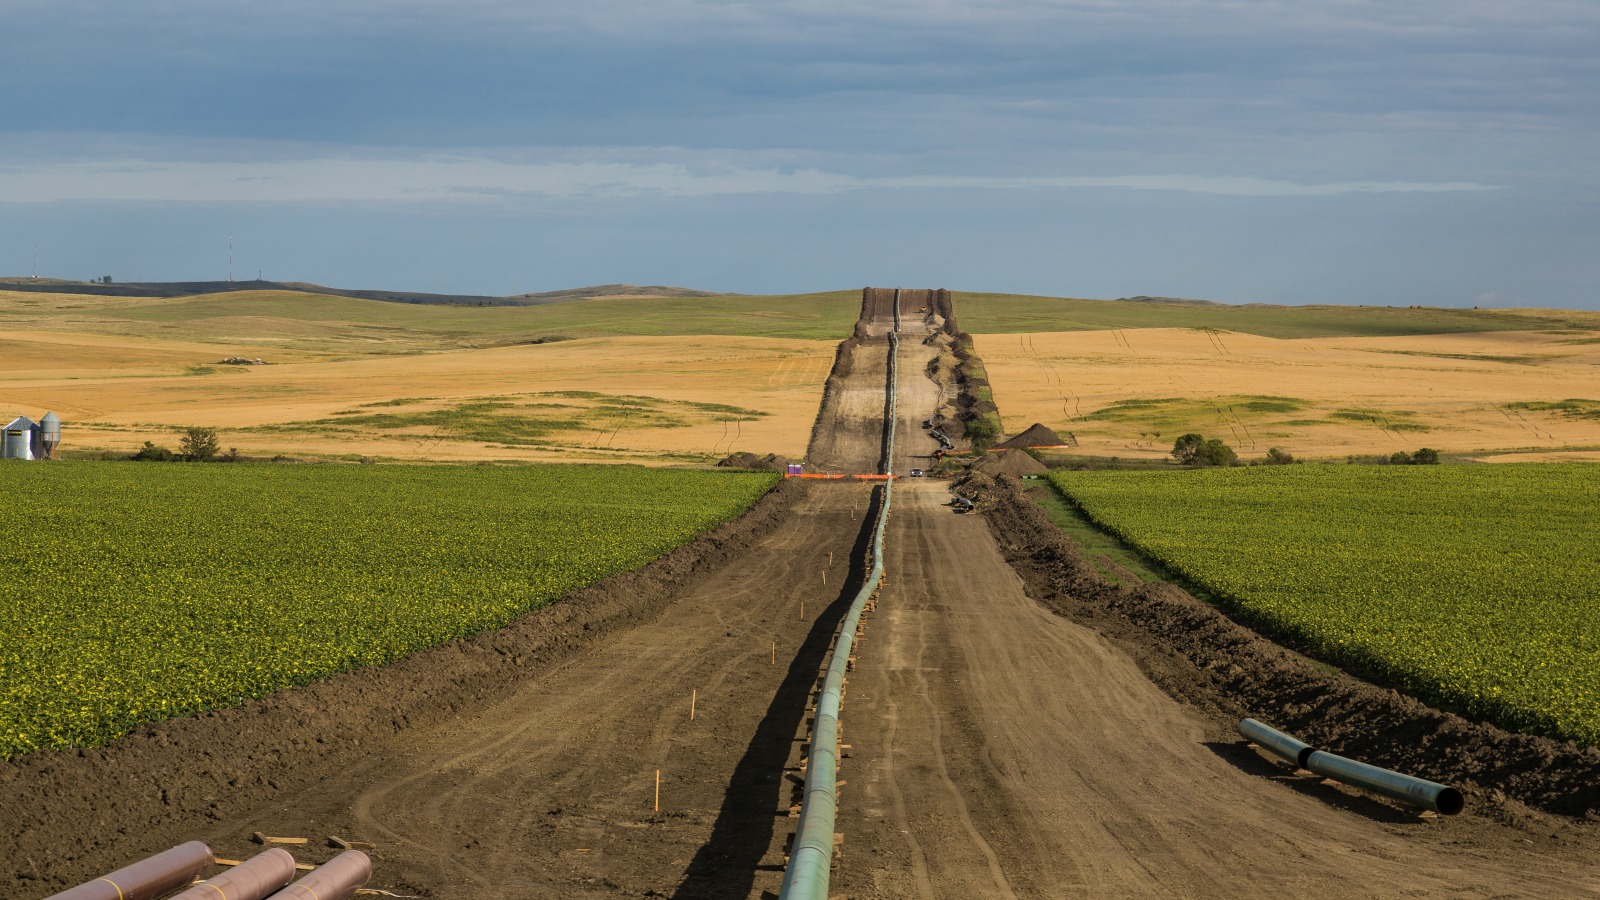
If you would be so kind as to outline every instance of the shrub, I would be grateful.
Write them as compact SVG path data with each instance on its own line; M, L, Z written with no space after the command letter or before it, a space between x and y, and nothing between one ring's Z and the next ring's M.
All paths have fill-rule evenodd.
M180 441L180 454L185 461L204 462L212 460L221 450L216 428L189 427Z
M1230 466L1238 464L1237 452L1217 438L1208 439L1197 433L1189 433L1181 436L1175 441L1171 455L1184 464L1196 467Z
M1269 449L1263 462L1268 465L1283 465L1292 464L1296 462L1295 458L1289 452L1276 447Z
M140 449L129 458L138 461L172 461L177 457L170 449L156 445L147 440Z

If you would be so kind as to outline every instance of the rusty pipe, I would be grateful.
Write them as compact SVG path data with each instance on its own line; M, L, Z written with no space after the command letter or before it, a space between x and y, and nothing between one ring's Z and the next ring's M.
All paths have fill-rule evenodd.
M191 841L145 859L87 883L54 895L48 900L153 900L193 883L215 865L209 846L199 841Z
M371 878L372 862L366 854L358 850L350 850L341 853L292 884L270 896L270 900L347 900Z
M170 900L263 900L290 882L296 871L296 864L292 855L279 847L265 851L210 879L196 884L187 890L175 896Z

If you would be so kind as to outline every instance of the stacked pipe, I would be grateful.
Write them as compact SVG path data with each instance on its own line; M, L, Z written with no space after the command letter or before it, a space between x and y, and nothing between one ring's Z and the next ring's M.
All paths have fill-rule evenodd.
M1464 799L1460 791L1453 787L1391 771L1316 749L1302 741L1253 719L1247 718L1240 722L1239 731L1247 739L1301 768L1324 777L1362 788L1399 801L1446 815L1460 814L1464 807Z
M897 288L894 306L895 329L889 335L889 357L886 406L887 450L882 474L890 476L884 485L884 497L872 539L872 564L867 580L853 600L839 630L817 702L800 816L780 892L780 900L827 900L833 854L833 837L838 808L839 720L845 677L857 629L868 601L876 592L884 574L883 557L884 537L892 499L892 465L895 439L899 313L899 292Z
M217 863L208 846L200 841L189 842L54 896L48 900L158 900L186 887L169 900L347 900L371 878L371 860L361 851L345 851L291 884L298 867L294 859L287 851L274 847L206 881L197 880Z

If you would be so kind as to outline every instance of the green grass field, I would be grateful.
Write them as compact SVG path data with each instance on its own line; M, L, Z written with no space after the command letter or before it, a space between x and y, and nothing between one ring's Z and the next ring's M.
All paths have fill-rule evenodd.
M1600 745L1600 542L1594 539L1594 522L1600 518L1600 467L1585 464L1483 466L1297 466L1169 472L1056 472L1050 477L1096 523L1264 630L1297 642L1324 659L1401 686L1424 699L1507 727Z
M621 299L591 299L524 307L479 307L399 303L282 291L257 291L168 299L140 299L11 293L0 302L0 326L8 322L32 327L155 335L168 338L211 340L218 326L231 324L257 338L308 336L314 346L339 345L354 349L442 349L455 346L478 346L560 337L715 335L838 340L848 336L860 310L860 292L856 290L799 295Z
M986 293L952 292L959 325L966 331L977 334L1150 328L1213 328L1284 339L1318 337L1389 336L1574 328L1600 328L1600 314L1575 310L1563 319L1508 310L1479 310L1366 306L1242 306L1094 300Z
M640 565L743 512L776 482L774 475L611 466L490 467L213 465L74 462L0 465L0 487L9 520L0 554L7 577L7 614L0 622L0 755L105 744L136 724L226 706L352 668L380 664L453 639L496 628L579 587Z

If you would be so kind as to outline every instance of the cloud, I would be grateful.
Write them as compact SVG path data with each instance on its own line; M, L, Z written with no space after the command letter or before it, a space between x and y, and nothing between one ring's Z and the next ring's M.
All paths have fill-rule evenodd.
M70 201L232 203L420 202L425 203L502 202L518 198L678 197L767 194L830 194L868 190L1059 190L1101 188L1182 192L1245 197L1323 197L1357 193L1426 193L1494 190L1497 186L1468 182L1369 181L1330 183L1300 183L1262 178L1170 175L1060 176L937 175L861 176L813 168L745 165L720 154L696 162L606 161L616 151L596 151L599 161L510 161L468 156L437 156L423 159L367 158L323 158L249 162L116 160L0 166L0 202L37 204ZM664 156L696 156L668 149Z

